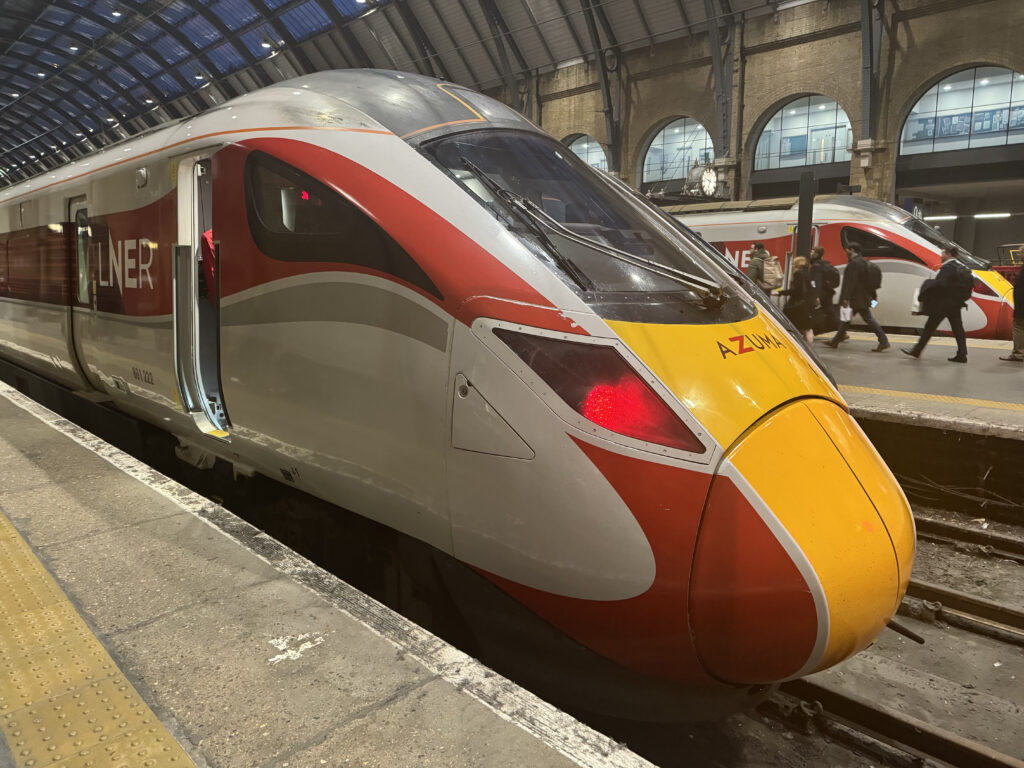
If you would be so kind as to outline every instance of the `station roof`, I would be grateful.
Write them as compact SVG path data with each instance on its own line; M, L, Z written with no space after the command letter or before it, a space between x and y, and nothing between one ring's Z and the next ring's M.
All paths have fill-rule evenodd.
M289 78L326 69L372 67L430 75L481 90L513 84L525 73L548 71L601 54L606 65L620 52L706 31L708 21L774 11L780 0L2 0L0 11L0 186L10 185L171 120L193 115L241 94Z

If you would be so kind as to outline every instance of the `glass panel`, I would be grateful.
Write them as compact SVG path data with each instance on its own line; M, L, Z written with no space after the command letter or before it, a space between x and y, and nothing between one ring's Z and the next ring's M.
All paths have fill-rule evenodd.
M569 145L569 149L589 165L607 172L607 160L603 149L600 144L592 136L584 135L575 140Z
M83 304L88 304L90 297L88 248L90 233L88 214L86 208L77 210L75 217L78 272L78 301Z
M685 116L670 123L656 135L649 148L644 160L643 182L668 180L685 178L691 167L711 162L714 158L714 148L709 132L697 121Z
M755 153L755 170L762 170L830 163L850 160L850 122L845 112L836 102L821 95L814 95L797 99L785 106L771 118L762 131Z

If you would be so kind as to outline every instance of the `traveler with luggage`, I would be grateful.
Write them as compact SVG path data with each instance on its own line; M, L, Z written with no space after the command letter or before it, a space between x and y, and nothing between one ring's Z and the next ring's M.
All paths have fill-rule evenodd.
M922 314L927 314L927 320L918 342L911 348L902 348L903 353L915 358L919 357L938 326L944 319L948 321L957 343L957 354L953 357L947 359L951 362L967 363L967 350L965 333L962 322L961 312L972 294L974 277L970 269L956 259L951 249L943 248L941 253L942 265L935 277L924 282L919 292Z

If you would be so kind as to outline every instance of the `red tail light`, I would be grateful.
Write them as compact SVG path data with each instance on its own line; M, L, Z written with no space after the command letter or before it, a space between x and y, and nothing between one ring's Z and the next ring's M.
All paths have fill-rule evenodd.
M498 329L493 332L522 359L559 397L584 418L617 434L690 452L703 453L705 448L693 433L612 347L566 341Z
M983 281L975 275L974 279L973 292L980 295L998 297L999 294Z

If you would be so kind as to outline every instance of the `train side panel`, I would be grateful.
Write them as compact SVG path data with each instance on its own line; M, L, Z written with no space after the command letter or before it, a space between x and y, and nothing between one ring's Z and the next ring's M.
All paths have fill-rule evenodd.
M83 383L69 345L69 306L75 290L68 225L61 213L59 202L55 197L40 194L8 204L0 212L0 228L7 230L0 233L0 349L4 356L21 365L70 387L81 388Z

